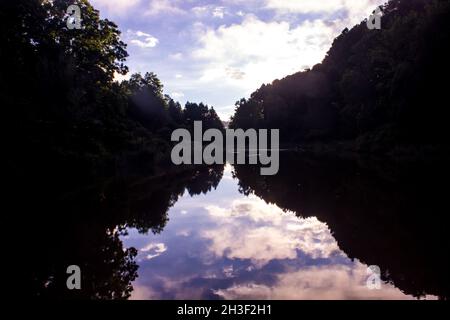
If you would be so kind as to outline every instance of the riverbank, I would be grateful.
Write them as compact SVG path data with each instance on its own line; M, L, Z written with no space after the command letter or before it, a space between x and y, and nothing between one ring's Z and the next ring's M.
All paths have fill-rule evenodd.
M342 141L312 142L297 144L282 144L282 149L286 149L298 152L303 152L317 155L332 156L362 156L378 158L381 157L386 158L390 158L398 160L416 160L434 158L449 158L450 154L448 146L440 145L409 145L405 144L401 145L382 146L370 145L362 145L360 141L356 140L346 140Z

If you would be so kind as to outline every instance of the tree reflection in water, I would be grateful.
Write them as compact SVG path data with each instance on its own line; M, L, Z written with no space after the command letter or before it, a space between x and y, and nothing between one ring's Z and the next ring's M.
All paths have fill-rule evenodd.
M434 295L444 299L449 297L449 242L444 221L448 209L446 189L441 187L450 177L447 163L432 161L417 163L370 161L360 159L315 158L293 153L281 153L280 172L275 176L261 176L257 166L236 166L233 173L239 180L240 192L246 195L253 193L267 202L275 204L281 209L295 212L300 217L315 217L328 225L341 250L351 258L355 258L367 265L377 265L381 268L383 280L391 282L405 293L419 297ZM22 221L21 236L27 251L18 253L25 276L23 290L33 296L66 299L86 298L109 299L127 299L133 290L132 283L138 275L137 250L133 248L125 249L121 239L132 227L142 233L161 233L169 220L168 211L186 191L190 195L206 194L216 188L222 178L224 167L220 165L187 170L146 179L114 179L70 192L58 190L59 185L48 187L49 183L22 185L20 180L11 186L17 197L12 199L19 219L26 215L26 222ZM80 265L82 272L82 290L69 291L66 287L66 267L73 264Z
M20 258L24 268L26 286L23 290L33 296L48 298L71 299L128 299L133 289L131 282L136 279L138 267L135 260L138 251L134 248L124 249L121 238L126 232L126 228L135 228L142 233L152 232L157 233L162 231L169 219L167 215L168 210L185 191L192 195L208 192L217 186L221 179L223 170L223 166L200 167L195 170L189 170L154 178L136 180L116 179L74 192L60 195L54 190L35 189L31 199L20 204L20 212L36 212L30 218L23 230L24 241L27 245L26 255ZM82 274L82 290L66 290L66 267L74 264L80 266Z
M383 280L392 282L405 293L420 297L427 295L435 295L444 299L449 298L449 240L446 231L445 215L448 210L447 191L443 187L450 177L449 173L448 162L431 161L387 163L383 161L366 161L362 159L311 158L300 154L282 153L280 171L276 176L261 177L254 166L236 166L234 175L239 179L240 191L246 195L253 193L268 202L275 204L282 209L296 212L298 216L305 217L314 216L329 226L340 248L351 258L356 258L368 265L377 265L381 268Z

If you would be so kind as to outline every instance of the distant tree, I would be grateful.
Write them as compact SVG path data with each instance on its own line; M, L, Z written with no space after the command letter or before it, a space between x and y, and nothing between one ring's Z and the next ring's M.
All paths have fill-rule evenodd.
M168 101L168 110L170 118L174 125L179 126L183 125L183 110L179 102L175 102L170 96L166 95L166 101Z
M163 94L163 86L161 82L154 73L146 73L143 77L138 73L132 75L128 81L124 81L122 84L129 96L130 116L152 132L156 132L167 125L169 119L167 102Z
M194 121L202 121L203 126L204 130L212 128L223 129L223 124L213 107L209 107L209 106L203 103L198 103L200 104L195 103L187 102L185 106L184 113L184 121L186 125L191 129Z

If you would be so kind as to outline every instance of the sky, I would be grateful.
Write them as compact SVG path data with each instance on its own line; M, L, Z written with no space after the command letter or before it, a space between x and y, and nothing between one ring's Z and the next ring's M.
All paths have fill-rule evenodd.
M126 77L136 72L155 72L163 82L165 93L184 105L185 101L202 102L214 107L222 120L228 120L233 113L235 101L246 98L263 84L311 67L321 62L331 45L334 38L340 34L345 27L351 27L369 16L377 6L383 4L387 0L182 0L89 0L100 13L101 17L114 21L122 32L121 39L127 43L129 56L127 62L130 72ZM123 76L116 76L120 81Z

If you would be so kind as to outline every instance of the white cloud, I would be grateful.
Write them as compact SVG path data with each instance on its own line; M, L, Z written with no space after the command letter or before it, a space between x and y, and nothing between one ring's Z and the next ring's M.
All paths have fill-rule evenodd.
M135 45L142 48L152 48L156 46L159 42L159 40L155 37L145 32L128 30L127 33L129 38L135 38L129 40L130 44Z
M179 7L180 0L91 0L92 5L103 13L105 12L108 14L119 16L123 16L129 13L130 9L135 9L139 4L145 5L144 10L141 12L145 15L171 14L181 14L185 13L184 10Z
M148 8L145 12L145 15L157 15L162 13L167 14L182 14L186 13L179 7L177 3L179 1L175 0L151 0L149 4Z
M109 14L114 15L120 15L118 16L125 15L131 9L136 7L142 0L90 0L91 4L102 13L105 11Z
M225 24L215 28L202 25L196 28L193 34L197 35L198 44L191 55L198 63L195 83L199 86L220 87L227 87L230 92L241 92L241 96L248 96L261 85L311 67L322 61L336 36L346 27L350 27L366 18L376 6L382 4L386 0L329 0L325 1L309 0L266 0L262 3L254 0L226 0L224 4L246 4L246 8L256 6L268 10L273 10L277 12L276 18L271 21L266 21L251 14L239 13L243 18L242 22L229 25ZM314 19L293 20L292 17L298 14L314 14ZM231 97L229 101L224 101L223 106L232 104ZM232 112L231 108L228 113Z
M298 0L294 1L290 0L266 0L266 8L279 10L300 13L328 12L332 12L341 9L345 6L345 0L327 0L323 1L311 0ZM366 0L359 0L360 2L364 2Z
M213 17L219 18L223 19L225 14L225 7L217 7L213 9L212 13Z
M345 27L349 27L367 17L374 8L386 0L225 0L205 3L194 1L172 0L92 0L93 5L104 15L114 19L115 15L127 16L119 21L122 26L138 26L143 31L151 26L150 33L157 33L157 37L135 37L124 39L129 44L132 56L128 59L131 71L155 70L164 80L168 91L183 91L188 99L195 100L206 99L217 107L223 109L220 115L225 118L233 112L235 101L241 97L247 96L261 85L312 66L322 60L334 39ZM156 50L147 50L159 45L158 40L160 33L172 38L171 42L179 51L193 53L194 60L190 54L175 52L171 56L164 45ZM160 66L151 65L146 53L153 54L152 58L168 59L167 63ZM174 78L173 73L183 73L183 80ZM135 52L131 50L134 46L148 49ZM164 23L153 24L159 18L164 19ZM249 14L251 12L262 16L258 18ZM274 13L272 21L266 19ZM230 24L231 20L235 22L241 24ZM232 20L226 18L234 16ZM225 110L225 106L232 106Z
M138 46L142 48L151 48L155 47L158 43L159 41L157 38L153 37L149 37L142 40L137 39L133 39L129 42L132 44Z
M285 212L273 204L268 204L255 196L251 196L244 200L236 200L232 202L231 208L224 208L216 206L207 206L206 209L209 213L218 223L218 227L203 231L202 236L210 240L211 244L209 248L216 256L232 259L250 259L255 266L260 267L275 259L296 259L298 249L312 258L326 258L341 251L326 225L315 218L299 219L293 213ZM238 235L234 230L239 230Z
M183 77L183 75L181 74L175 74L175 78L178 79L184 78Z
M204 82L211 82L215 81L241 87L250 93L263 83L266 83L313 65L321 61L325 55L335 35L334 27L320 20L304 21L300 26L292 27L289 22L265 22L252 15L247 15L242 23L228 26L222 26L217 29L207 29L200 34L199 39L200 47L193 52L194 58L205 62L200 80ZM229 72L234 70L239 72Z
M185 96L183 92L172 92L170 95L172 98L177 99L181 98Z
M191 8L191 12L195 14L198 17L211 17L223 19L225 16L226 12L226 8L222 6L206 5L202 6L198 6Z
M129 80L130 76L130 73L128 73L125 75L120 74L120 73L115 72L114 75L114 81L121 82L125 80Z
M228 67L226 70L227 74L232 78L236 80L241 80L245 77L246 73L236 68L232 68Z
M131 294L130 300L151 300L158 299L159 296L157 292L155 292L152 288L141 285L134 283L133 284L133 290Z
M142 37L151 37L151 35L147 33L141 31L137 31L135 34L137 35L135 36Z
M223 298L232 300L253 299L305 300L311 299L328 300L381 299L413 299L413 296L407 296L391 284L383 283L381 290L369 290L366 285L366 266L357 261L350 265L338 265L316 266L277 275L277 282L271 286L252 283L238 284L225 289L216 290L215 293Z
M192 8L191 9L192 13L193 13L197 16L203 16L207 14L209 10L209 6L197 6Z
M163 243L149 243L149 244L145 246L146 247L140 249L140 251L146 254L146 259L149 260L155 258L159 256L166 251L167 251L167 248L165 244Z
M380 5L386 2L386 0L327 0L323 1L311 0L298 0L294 1L290 0L266 0L266 8L276 10L282 13L301 13L305 14L316 13L322 13L331 14L343 10L347 11L349 21L352 25L359 22L370 14L374 10L376 6Z
M224 266L222 270L225 277L230 278L234 277L234 269L233 265L229 265L231 266Z

